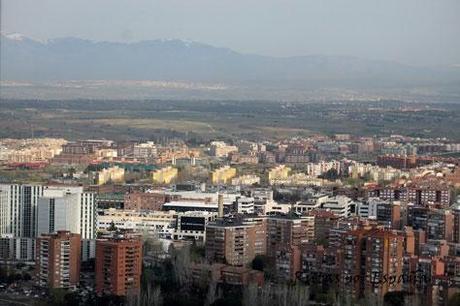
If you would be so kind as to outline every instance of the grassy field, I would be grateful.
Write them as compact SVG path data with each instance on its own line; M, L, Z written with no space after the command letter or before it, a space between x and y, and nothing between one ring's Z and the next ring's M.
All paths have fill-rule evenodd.
M178 137L203 141L215 138L230 139L239 138L254 139L277 139L289 136L303 136L318 133L328 134L347 133L364 136L398 134L422 137L445 137L460 140L460 104L438 104L434 105L412 104L392 101L382 102L373 102L283 103L252 101L108 101L34 101L0 100L0 137L58 136L70 139L87 138L105 138L118 140L135 139L161 139L167 137ZM400 111L408 108L414 111Z

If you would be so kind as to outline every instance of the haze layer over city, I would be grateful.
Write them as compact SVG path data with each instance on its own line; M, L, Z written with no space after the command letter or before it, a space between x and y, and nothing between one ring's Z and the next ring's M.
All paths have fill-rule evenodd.
M460 306L460 2L455 0L262 1L160 0L0 0L0 305L228 306L296 305Z

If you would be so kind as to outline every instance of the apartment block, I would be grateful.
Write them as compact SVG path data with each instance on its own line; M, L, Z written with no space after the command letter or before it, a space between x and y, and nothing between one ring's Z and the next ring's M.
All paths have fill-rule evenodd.
M291 170L290 168L283 165L280 165L270 170L268 174L268 179L270 183L271 184L275 183L278 180L285 179L288 177Z
M389 291L401 291L401 284L396 282L392 284L389 282L383 282L383 275L397 277L402 276L403 262L402 260L404 248L404 239L402 235L399 235L387 230L375 229L366 234L365 249L365 282L364 291L368 290L382 297Z
M234 266L243 266L248 264L255 258L256 228L254 224L245 224L240 220L227 220L219 219L213 223L209 223L206 229L206 242L205 246L207 259L213 262L225 263Z
M427 207L423 207L419 206L409 205L407 208L407 225L412 227L412 228L416 230L420 229L426 231L426 227L428 218L429 208Z
M43 235L38 238L36 244L37 248L36 255L36 269L38 285L42 287L57 288L72 288L78 286L80 278L81 236L67 231L59 231L56 233Z
M275 249L274 265L275 269L275 277L278 282L286 282L290 281L295 282L299 271L301 270L301 251L299 246L287 245L283 246L280 246Z
M247 225L251 225L255 227L255 234L254 251L255 255L266 255L267 251L267 218L264 216L245 216L242 222Z
M154 142L152 141L148 141L148 142L137 144L133 146L133 156L138 159L148 159L155 158L157 155L157 148Z
M375 188L369 191L369 196L374 197L378 197L385 200L398 200L408 202L420 206L433 206L443 208L447 208L451 202L451 189L447 182L438 178L428 177L429 178L417 179L410 182L406 185L391 186L383 188Z
M212 141L210 145L210 154L211 156L220 157L227 157L229 153L238 151L238 147L234 146L228 145L224 142L220 141Z
M427 222L426 229L427 239L440 240L445 240L449 242L453 241L454 217L451 211L447 210L430 210L427 217Z
M14 237L11 235L3 235L0 239L0 259L8 261L22 261L31 262L35 260L36 242L36 238L22 238Z
M347 232L343 235L342 250L341 258L339 258L339 265L340 285L343 291L356 298L363 296L364 292L370 291L382 297L389 291L400 291L401 284L396 282L392 284L383 281L383 275L397 277L402 274L403 263L404 237L388 230L378 229L358 229Z
M340 278L339 287L346 294L355 297L360 297L364 288L364 282L363 277L366 273L365 269L365 237L366 231L361 229L357 229L343 233L341 247L342 252L339 261L338 271Z
M62 152L56 156L52 159L52 163L60 165L65 164L69 165L74 164L87 165L93 160L97 158L96 151L99 148L106 147L110 146L111 142L102 140L103 141L86 141L70 142L62 146Z
M302 245L301 250L301 270L305 277L309 276L315 273L321 272L323 269L323 264L325 257L325 250L323 246L319 246L314 243L307 243ZM327 273L326 271L323 272Z
M224 166L224 167L219 168L211 172L210 177L210 179L211 183L215 185L220 184L230 184L232 179L236 176L236 169L228 166Z
M259 161L259 159L255 152L250 154L244 154L233 152L229 154L229 160L231 164L257 164Z
M453 242L458 243L460 243L460 204L456 204L458 205L455 205L452 211L452 212L454 216L453 236Z
M394 203L378 203L376 206L376 219L378 223L386 227L396 229L400 229L401 223L401 205Z
M338 218L335 214L330 211L320 210L314 210L309 213L309 215L314 217L314 224L313 228L314 230L314 234L313 239L308 240L314 240L318 242L325 241L329 236L329 230L337 225Z
M125 172L124 168L121 168L117 166L114 166L109 168L101 170L102 171L97 172L97 174L96 181L97 185L103 185L109 183L122 183L124 180Z
M414 181L407 185L407 190L406 201L413 203L417 205L436 205L442 207L449 207L451 200L451 190L447 182L438 178L431 177Z
M98 239L96 242L96 291L97 295L114 295L121 296L138 295L140 291L140 280L142 269L142 241L136 237L116 236L108 239Z
M414 155L409 156L389 155L381 155L383 156L378 156L377 163L380 167L385 167L390 166L397 169L402 169L415 168L417 165L417 157Z
M276 255L276 251L277 249L286 245L294 246L298 246L308 241L308 237L314 236L314 233L309 232L309 228L311 231L311 223L314 222L314 217L308 216L302 216L302 217L292 214L285 216L272 216L267 218L267 255L273 259Z
M159 211L163 209L163 205L166 201L166 196L164 193L150 192L145 193L137 192L129 193L124 195L124 208L128 210L132 210Z
M161 169L155 170L152 174L152 179L154 183L159 184L169 184L174 181L177 177L178 173L178 169L170 166Z

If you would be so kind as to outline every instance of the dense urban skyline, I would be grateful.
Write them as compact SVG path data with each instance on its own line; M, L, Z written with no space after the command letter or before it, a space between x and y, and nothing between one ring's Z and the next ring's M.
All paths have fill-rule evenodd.
M250 141L237 137L232 140L190 141L178 136L158 142L153 141L93 139L68 140L60 138L0 139L0 257L4 263L0 267L0 299L10 302L15 294L24 293L20 301L26 304L59 305L59 293L76 305L129 305L134 301L140 305L278 305L287 298L293 306L323 303L327 305L369 305L370 301L390 306L402 305L451 306L459 301L460 198L459 142L448 138L424 138L399 135L368 137L341 133L329 136L320 134Z

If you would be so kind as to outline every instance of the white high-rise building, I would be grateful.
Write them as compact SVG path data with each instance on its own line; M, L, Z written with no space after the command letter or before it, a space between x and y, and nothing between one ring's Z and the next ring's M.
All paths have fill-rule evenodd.
M37 218L37 205L39 197L43 195L43 186L31 184L24 185L16 184L0 184L0 247L1 251L0 258L7 260L19 260L30 261L34 260L35 243Z
M0 219L2 223L0 229L2 234L11 234L16 237L33 238L37 236L36 230L37 220L37 206L38 200L43 194L44 186L39 185L1 184L0 189L1 193L5 193L0 197L1 199Z
M39 199L38 206L38 227L37 231L39 235L53 233L59 230L67 230L73 233L79 233L79 225L78 218L80 206L78 202L79 198L77 193L65 193L58 196L54 195L45 195Z
M52 226L55 232L59 230L68 230L72 232L81 234L82 239L95 239L96 216L95 201L95 194L83 192L83 187L53 186L47 186L44 190L43 195L39 200L38 206L40 230L45 230L46 234L51 232L46 230L46 225ZM54 218L50 220L50 213L54 201ZM52 220L55 224L49 224ZM39 234L44 233L40 231Z
M45 188L43 196L39 199L38 208L38 230L39 234L46 233L53 233L63 229L71 232L80 234L82 241L82 259L86 260L95 256L95 244L94 240L96 237L96 218L95 195L92 193L84 193L82 187L57 187L51 186Z
M8 191L4 190L0 188L0 235L3 235L11 232L11 225L9 221L10 211L10 207L8 197Z
M19 260L24 261L33 261L35 252L35 238L22 238L14 237L10 234L5 234L0 237L0 259L6 261L15 261Z

